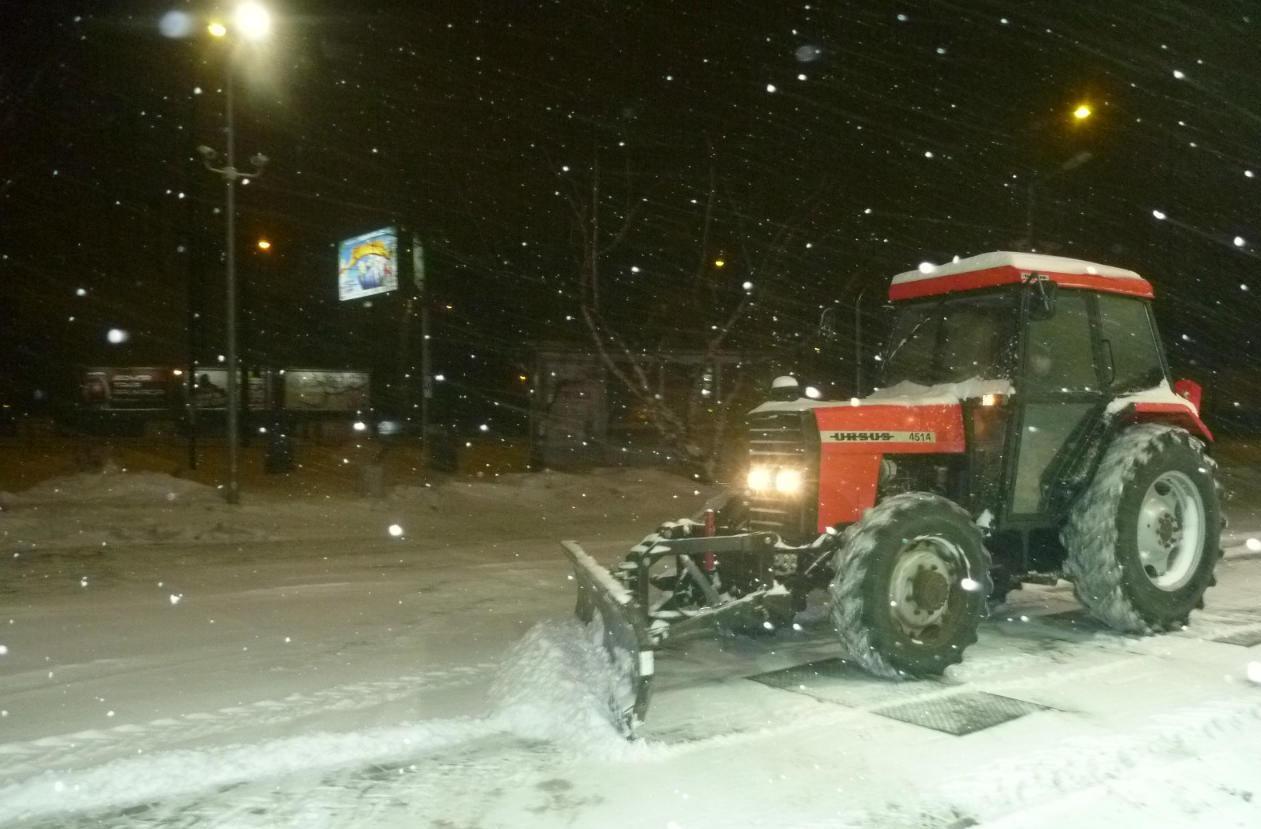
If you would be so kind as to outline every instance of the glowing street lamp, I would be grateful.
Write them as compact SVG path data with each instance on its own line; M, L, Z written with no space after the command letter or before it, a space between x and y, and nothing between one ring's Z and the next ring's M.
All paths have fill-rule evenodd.
M272 246L271 242L265 238L260 238L257 242L257 248L260 250L265 252L270 250Z
M271 28L271 16L267 9L258 2L243 2L236 10L233 19L234 27L246 40L257 41L265 39L269 35Z
M1081 103L1072 111L1072 116L1075 121L1080 123L1087 120L1093 115L1093 111L1089 104Z
M214 21L208 25L207 30L212 37L219 38L225 37L227 33L227 28L222 22Z

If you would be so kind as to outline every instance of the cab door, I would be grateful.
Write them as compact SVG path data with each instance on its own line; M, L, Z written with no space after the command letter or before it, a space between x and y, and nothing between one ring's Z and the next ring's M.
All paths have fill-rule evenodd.
M1010 490L1007 505L1008 519L1014 524L1037 525L1045 523L1046 501L1054 473L1088 427L1100 416L1107 401L1101 380L1101 356L1095 333L1094 295L1082 290L1058 289L1053 316L1037 319L1030 311L1036 301L1033 291L1026 291L1022 312L1024 334L1021 352L1021 365L1017 375L1016 431L1009 446L1014 450L1009 467Z

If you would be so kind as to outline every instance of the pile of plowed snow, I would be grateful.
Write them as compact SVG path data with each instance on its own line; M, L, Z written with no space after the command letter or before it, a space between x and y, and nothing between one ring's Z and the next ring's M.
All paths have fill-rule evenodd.
M429 502L451 497L473 500L482 499L500 502L507 500L523 503L553 502L560 503L579 503L587 499L609 501L636 499L648 496L659 498L672 497L695 499L706 489L702 485L676 474L654 469L599 469L582 474L548 471L533 473L511 473L484 480L466 480L454 479L435 486L396 486L391 495L396 500Z
M130 472L111 468L99 473L82 473L49 479L20 493L0 493L0 504L7 507L59 503L105 502L128 503L171 503L181 501L205 501L218 498L217 490L209 486L162 473L148 472Z

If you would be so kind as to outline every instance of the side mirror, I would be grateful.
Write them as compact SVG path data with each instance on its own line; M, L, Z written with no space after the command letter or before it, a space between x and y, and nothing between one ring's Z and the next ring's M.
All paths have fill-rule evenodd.
M1030 315L1033 320L1049 320L1055 315L1058 284L1041 274L1031 274L1027 282L1031 287L1032 294L1030 308Z

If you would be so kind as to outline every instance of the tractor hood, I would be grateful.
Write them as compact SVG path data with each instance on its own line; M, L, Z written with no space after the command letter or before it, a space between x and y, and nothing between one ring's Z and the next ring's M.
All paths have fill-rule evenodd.
M961 404L954 402L917 405L865 405L856 407L843 404L839 406L813 409L823 454L855 454L958 453L964 451L965 443Z
M817 523L820 533L832 526L854 522L875 503L881 460L886 455L931 454L956 454L966 451L962 401L970 399L989 400L1013 392L1007 381L970 381L966 383L928 387L905 383L879 390L866 398L847 401L818 401L806 399L768 402L754 410L753 414L785 412L812 412L819 438Z
M958 453L964 451L964 434L960 401L968 399L981 399L1012 394L1011 384L1004 380L971 380L963 383L932 386L903 383L877 391L865 398L846 401L823 401L804 399L767 402L753 410L753 414L773 412L813 411L824 453L880 455L887 453Z

